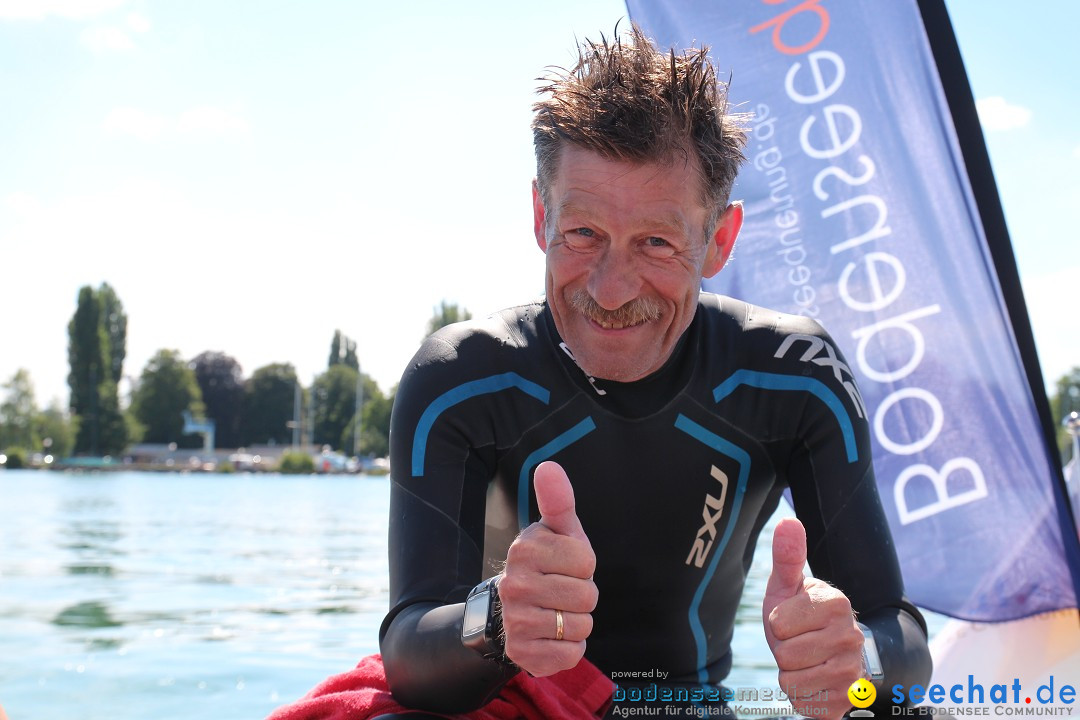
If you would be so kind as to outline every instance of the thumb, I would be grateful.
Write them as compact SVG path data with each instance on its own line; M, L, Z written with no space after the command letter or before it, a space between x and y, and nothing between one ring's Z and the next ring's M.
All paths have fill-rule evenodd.
M784 518L775 528L772 544L772 568L765 594L765 610L766 616L779 603L793 596L803 588L803 570L807 557L806 532L801 522L794 518Z
M540 523L556 534L586 539L585 533L577 516L573 488L566 473L560 465L554 462L548 461L538 465L534 474L534 487L539 511L541 516Z

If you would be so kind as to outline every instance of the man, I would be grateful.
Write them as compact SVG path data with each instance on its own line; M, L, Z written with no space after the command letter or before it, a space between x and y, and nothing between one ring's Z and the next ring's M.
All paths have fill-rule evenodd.
M847 690L857 678L874 675L880 685L926 683L930 667L923 619L903 597L900 573L873 479L865 408L854 386L840 382L830 367L802 360L825 346L842 363L831 340L815 322L700 293L701 279L718 273L730 256L742 221L742 207L728 202L746 136L704 51L662 54L634 27L628 39L584 44L578 65L542 88L533 125L538 168L533 188L534 237L546 257L546 299L452 327L429 337L403 376L393 415L390 539L391 607L381 634L383 662L393 695L404 705L431 712L465 712L484 705L518 672L541 678L591 662L623 688L615 699L664 706L666 716L724 711L719 685L730 669L733 621L758 534L789 486L799 520L780 523L774 541L774 566L763 608L766 636L780 669L779 682L802 714L836 718L851 708ZM864 662L864 635L851 612L872 632L881 667ZM817 579L801 578L806 554Z

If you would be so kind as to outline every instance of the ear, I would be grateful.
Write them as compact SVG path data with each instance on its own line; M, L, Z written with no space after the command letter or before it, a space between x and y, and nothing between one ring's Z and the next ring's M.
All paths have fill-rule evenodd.
M535 178L532 183L532 200L534 215L534 232L537 244L542 251L546 253L547 248L547 244L545 220L545 210L542 197Z
M703 277L710 278L717 274L724 266L731 254L743 222L743 208L740 201L729 205L721 215L710 239L703 270Z

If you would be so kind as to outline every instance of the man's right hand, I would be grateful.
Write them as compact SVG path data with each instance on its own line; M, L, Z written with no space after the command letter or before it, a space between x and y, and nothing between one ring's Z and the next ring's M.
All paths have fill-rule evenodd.
M503 577L499 585L507 657L524 670L537 677L547 676L576 666L583 656L593 625L591 613L597 604L598 591L592 579L596 562L595 554L576 514L573 489L565 472L556 462L543 462L537 468L534 475L534 486L541 519L521 532L509 549ZM562 611L563 637L557 641L557 610Z

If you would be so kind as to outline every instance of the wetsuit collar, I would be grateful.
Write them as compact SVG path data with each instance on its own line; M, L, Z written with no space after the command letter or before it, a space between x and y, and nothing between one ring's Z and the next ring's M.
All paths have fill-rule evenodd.
M653 414L669 403L686 385L692 375L694 348L696 348L700 313L696 314L688 329L683 333L666 362L654 373L633 382L622 382L590 377L575 361L571 350L559 336L549 307L545 301L541 315L546 331L564 368L575 383L593 397L594 401L607 409L628 417L643 417Z

